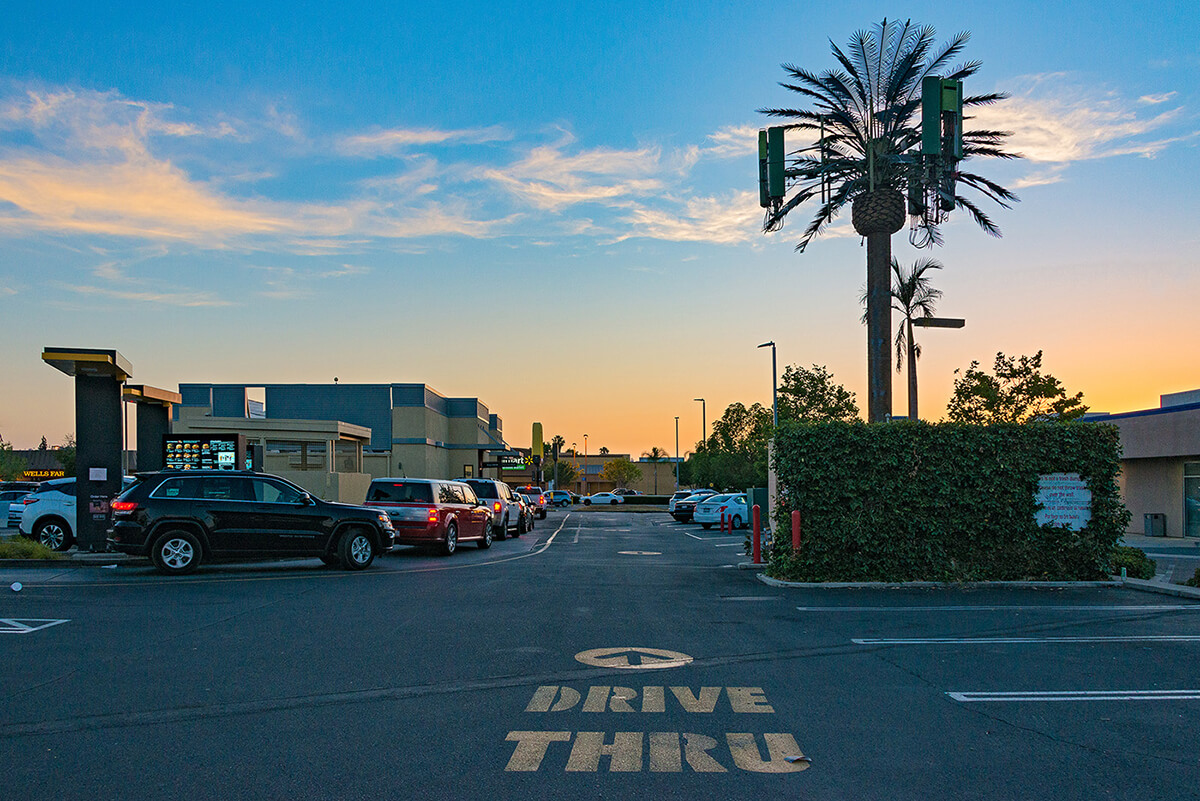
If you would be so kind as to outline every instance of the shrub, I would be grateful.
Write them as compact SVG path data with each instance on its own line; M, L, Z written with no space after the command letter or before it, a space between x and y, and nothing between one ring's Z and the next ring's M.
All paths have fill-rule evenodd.
M975 425L910 421L884 424L847 423L783 424L776 436L775 459L780 489L776 545L767 554L769 576L798 581L870 581L1087 580L1108 578L1112 551L1131 518L1118 493L1119 439L1115 426L1087 423ZM1091 521L1081 532L1062 526L1036 524L1038 476L1052 473L1079 473L1086 481L1092 494ZM801 510L804 543L798 555L790 549L790 512Z
M1189 579L1182 583L1188 586L1196 587L1200 587L1200 568L1197 568L1192 578Z
M1128 577L1139 579L1153 579L1156 572L1156 563L1141 550L1137 548L1125 546L1116 546L1111 555L1112 575L1119 575L1122 568L1125 568Z
M61 559L62 555L38 543L23 537L17 537L11 540L0 542L0 559Z

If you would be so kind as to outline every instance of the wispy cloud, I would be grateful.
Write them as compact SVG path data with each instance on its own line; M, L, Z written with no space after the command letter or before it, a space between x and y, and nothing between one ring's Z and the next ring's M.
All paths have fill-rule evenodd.
M481 170L480 177L496 183L518 198L539 209L556 211L576 204L594 202L612 202L656 191L662 187L660 153L657 148L622 150L606 148L585 149L567 153L575 138L567 133L558 143L533 148L522 159L508 166Z
M721 244L738 244L760 238L762 211L758 204L758 194L753 192L739 191L726 198L704 197L688 199L679 213L637 205L625 217L629 231L615 238L619 241L632 238L645 237L670 241L707 242Z
M231 302L224 300L209 292L171 292L147 290L135 291L84 285L60 283L56 285L62 290L84 295L108 297L127 301L149 303L159 305L186 307L218 307L235 305Z
M399 128L378 130L344 137L338 141L338 151L344 154L362 156L375 156L407 150L415 147L453 143L483 143L511 140L512 134L500 125L488 127L452 130Z
M1146 116L1139 112L1138 105L1158 105L1171 101L1173 93L1130 100L1111 93L1102 93L1072 85L1069 76L1056 74L1032 76L1022 79L1026 86L1007 100L974 111L970 127L1013 131L1006 146L1034 163L1060 164L1125 155L1155 156L1171 144L1196 136L1195 131L1169 137L1156 137L1152 135L1182 118L1182 106ZM1053 182L1031 178L1032 184Z

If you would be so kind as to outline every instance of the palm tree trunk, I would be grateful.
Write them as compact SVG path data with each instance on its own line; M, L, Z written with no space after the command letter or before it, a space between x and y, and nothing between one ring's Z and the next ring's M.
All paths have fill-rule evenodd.
M891 260L890 233L880 232L867 235L868 403L868 422L885 422L892 414L891 359L890 339L891 333L891 291L890 278Z
M918 390L917 379L916 350L913 338L913 327L911 318L907 318L906 323L907 328L908 364L908 419L913 420L919 419L918 412Z

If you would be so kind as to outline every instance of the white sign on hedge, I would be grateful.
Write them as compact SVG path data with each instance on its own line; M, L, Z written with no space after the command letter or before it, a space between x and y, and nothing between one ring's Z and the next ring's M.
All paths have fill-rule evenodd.
M1035 518L1038 525L1050 524L1070 527L1078 531L1083 529L1090 522L1092 497L1086 483L1077 473L1057 473L1040 476L1036 499L1042 508L1037 511Z

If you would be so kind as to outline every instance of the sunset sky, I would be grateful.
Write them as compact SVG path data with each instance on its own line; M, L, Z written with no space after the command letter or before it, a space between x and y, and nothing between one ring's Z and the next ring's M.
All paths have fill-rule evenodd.
M730 402L770 402L770 353L754 346L775 340L780 364L825 365L866 406L865 328L859 322L866 252L845 214L801 255L793 249L810 217L802 207L779 234L762 235L757 193L757 129L771 122L755 109L801 102L780 86L783 62L819 71L836 66L829 48L888 14L934 25L940 41L970 29L966 58L984 62L966 92L1008 91L1012 99L980 113L975 125L1009 130L1022 162L970 164L1022 197L1010 212L986 205L1005 235L994 240L958 213L945 228L946 246L920 251L897 233L893 252L903 263L929 256L942 260L940 315L967 318L965 329L922 332L921 417L942 418L957 367L1044 349L1044 367L1099 412L1157 407L1160 394L1200 388L1195 308L1200 297L1200 53L1195 3L868 3L632 2L297 3L93 4L17 0L4 4L0 60L0 436L22 449L74 430L73 382L39 359L44 346L115 348L133 363L134 382L174 389L182 382L426 383L448 396L476 396L501 416L510 443L528 447L531 421L571 441L638 455L656 445L673 454L677 414L682 452L700 438L700 396L712 422ZM904 374L894 374L894 412L906 412Z

